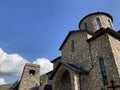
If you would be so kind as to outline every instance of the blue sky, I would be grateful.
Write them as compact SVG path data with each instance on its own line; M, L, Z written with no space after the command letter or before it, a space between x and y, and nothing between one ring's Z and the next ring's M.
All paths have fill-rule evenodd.
M119 12L119 4L118 0L113 1L107 0L89 0L91 1L85 0L38 0L1 0L0 3L0 47L8 53L17 53L29 60L33 60L39 57L45 57L51 60L60 55L60 53L58 49L63 41L67 33L71 30L78 29L78 24L81 19L82 18L86 15L92 12L101 11L107 12L111 14L113 16L115 24L117 24L118 25L114 28L120 29L118 27L120 13Z
M74 30L78 30L78 24L82 18L90 13L99 11L106 12L112 15L113 17L113 22L114 28L117 32L120 28L119 23L120 25L120 8L120 0L0 0L0 47L5 53L10 55L13 54L17 54L28 61L29 62L34 62L36 59L41 58L45 58L51 61L52 60L57 57L61 55L59 48L69 31ZM11 82L17 78L11 77L13 78L8 78L9 74L6 75L2 74L0 76L4 78L7 82Z

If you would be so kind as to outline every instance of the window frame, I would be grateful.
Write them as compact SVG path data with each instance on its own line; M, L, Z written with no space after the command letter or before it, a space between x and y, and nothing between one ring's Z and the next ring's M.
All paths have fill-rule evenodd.
M113 27L111 21L108 19L109 24L111 28Z
M29 75L35 75L35 70L30 69L29 71Z
M87 23L84 23L85 29L86 31L88 28Z
M101 24L100 18L96 17L98 18L96 18L97 28L100 29L102 25Z
M71 51L74 52L75 51L74 40L71 40Z
M103 83L104 85L108 85L108 82L106 69L105 65L104 60L101 56L100 58L100 62L99 60L100 66L100 67L103 79Z

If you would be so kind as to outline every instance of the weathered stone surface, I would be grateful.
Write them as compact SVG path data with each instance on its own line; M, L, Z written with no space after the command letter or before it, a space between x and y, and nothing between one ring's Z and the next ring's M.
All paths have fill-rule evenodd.
M119 85L120 83L120 79L118 80L116 80L116 79L120 78L120 44L120 40L119 40L114 37L110 35L109 34L109 39L112 51L114 58L115 62L114 60L115 66L116 69L113 69L114 73L113 71L114 77L114 78L117 82ZM116 73L118 73L117 77L116 74ZM114 65L114 64L113 63L113 65Z
M80 27L81 29L85 29L85 25L83 24L87 23L87 29L93 32L95 32L93 36L87 32L85 31L87 30L80 32L73 32L69 35L64 43L64 44L61 49L61 60L56 61L54 71L53 70L54 76L52 80L50 80L53 90L111 90L113 89L107 88L111 86L111 80L115 80L115 85L120 85L120 39L114 37L119 34L116 33L118 32L113 32L116 34L112 35L111 34L106 32L102 34L100 34L98 33L101 31L96 32L98 29L96 18L98 18L100 19L101 27L105 28L109 27L109 28L113 29L111 17L107 14L103 14L102 13L98 14L94 14L90 15L81 22ZM87 74L80 73L70 69L71 68L64 66L66 65L62 65L59 67L57 67L57 65L59 62L70 63L76 65L77 65L86 69L90 72ZM107 81L108 81L108 84L105 84L103 78L103 73L101 69L100 62L100 58L103 57L105 69ZM86 41L91 38L94 37L96 37L95 38L88 42ZM116 90L120 90L120 86L119 88L114 89ZM95 35L99 34L98 36Z
M24 68L20 83L19 88L18 90L39 90L40 82L40 66L35 64L26 64Z
M62 60L60 61L65 62L67 62L82 66L82 67L89 68L90 68L90 59L89 48L88 44L89 45L86 40L88 39L88 35L90 35L85 31L83 32L76 32L71 34L65 44L62 49ZM72 41L73 39L74 43L74 51L72 51L72 45L71 47ZM86 53L83 53L84 52Z
M112 29L113 29L113 26L111 18L103 14L93 14L89 16L82 21L80 25L80 29L86 29L85 26L85 22L87 25L87 30L89 30L93 32L95 32L99 29L100 29L97 24L96 18L99 18L100 19L101 27L102 28L108 28L108 27Z
M96 90L100 90L101 87L104 86L103 82L103 78L101 72L100 65L99 61L100 63L100 57L103 57L104 59L104 61L108 77L109 77L108 80L109 82L112 78L113 72L114 72L112 63L116 63L114 61L113 53L112 52L110 42L109 44L108 34L104 34L106 35L101 35L103 36L99 37L91 42L90 41L91 49L93 64L93 68L91 72L90 71L91 79L91 84L92 88L96 88ZM110 82L109 83L110 85Z

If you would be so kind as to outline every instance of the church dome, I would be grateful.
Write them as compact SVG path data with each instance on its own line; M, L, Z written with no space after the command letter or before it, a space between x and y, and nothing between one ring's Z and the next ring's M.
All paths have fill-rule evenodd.
M88 30L94 32L95 32L101 28L108 28L108 27L112 29L113 29L113 23L112 25L113 20L112 16L110 14L103 12L95 12L97 13L92 13L86 16L80 21L79 25L79 29L83 29Z

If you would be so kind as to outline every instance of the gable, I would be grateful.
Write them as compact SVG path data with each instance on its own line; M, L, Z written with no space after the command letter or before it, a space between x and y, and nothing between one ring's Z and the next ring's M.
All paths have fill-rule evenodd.
M58 57L51 61L53 63L57 62L60 58L61 60L61 56Z
M51 61L52 62L54 66L53 65L54 69L58 64L60 61L61 63L61 56L58 57Z
M69 33L63 42L59 49L59 50L63 50L61 49L63 48L65 44L71 36L72 36L74 35L72 34L85 32L91 35L93 34L93 33L87 30L77 30L75 31L70 31Z

